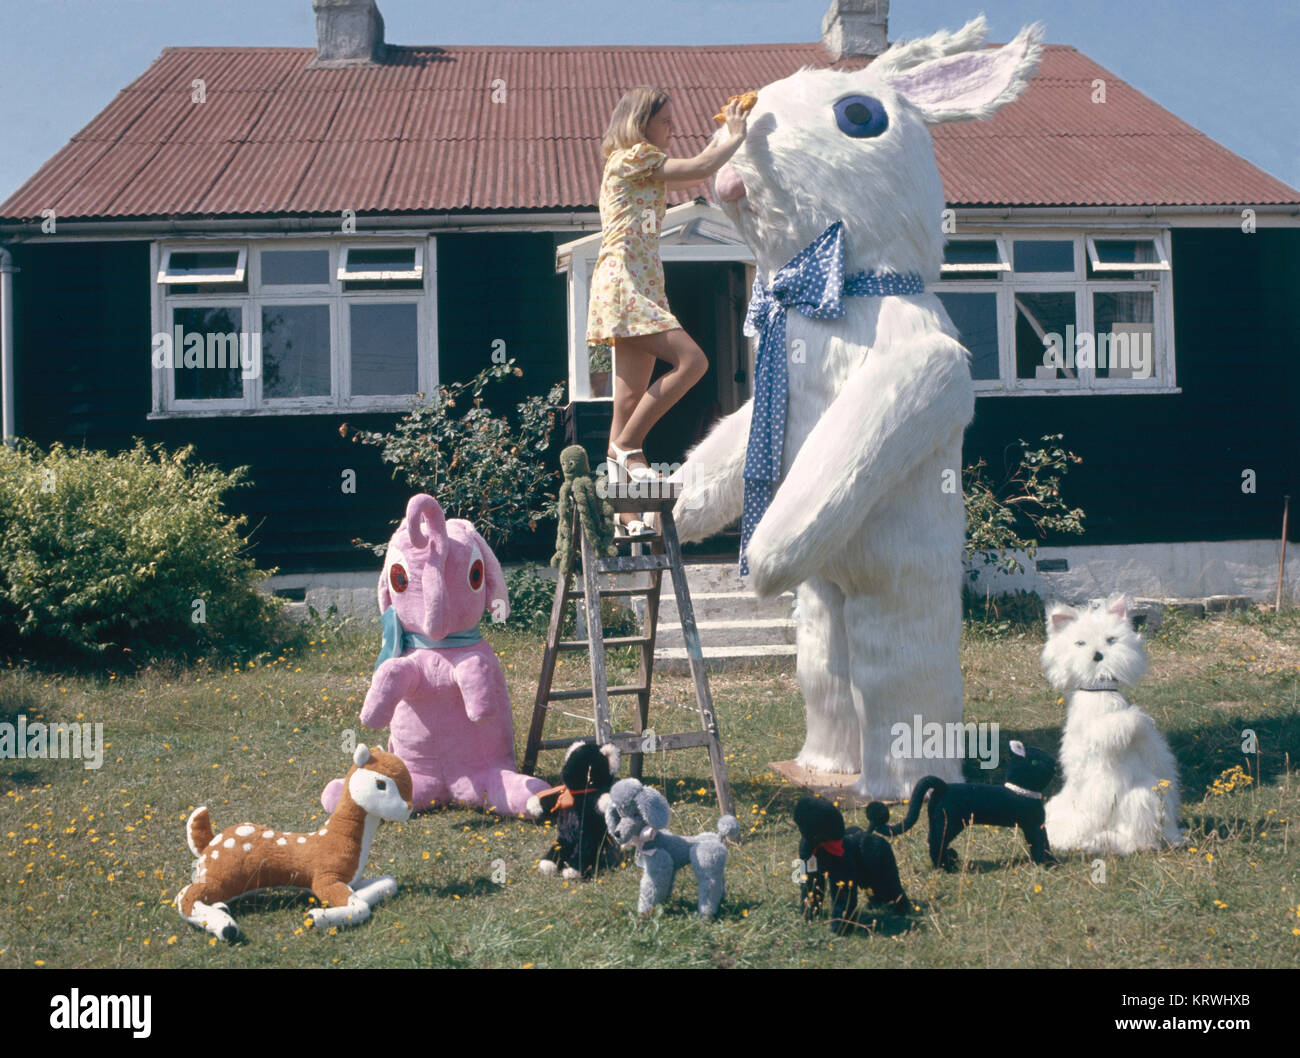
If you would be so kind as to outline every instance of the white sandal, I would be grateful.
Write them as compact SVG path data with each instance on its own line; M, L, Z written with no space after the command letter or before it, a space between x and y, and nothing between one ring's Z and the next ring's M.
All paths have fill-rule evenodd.
M653 536L658 533L653 523L653 514L648 514L626 523L622 522L620 516L616 513L614 517L616 537L633 538L645 536Z
M606 461L608 482L612 485L625 485L635 481L662 481L662 477L648 466L627 466L628 458L638 454L644 456L643 449L623 450L611 441L608 446L615 452L614 457L607 457Z

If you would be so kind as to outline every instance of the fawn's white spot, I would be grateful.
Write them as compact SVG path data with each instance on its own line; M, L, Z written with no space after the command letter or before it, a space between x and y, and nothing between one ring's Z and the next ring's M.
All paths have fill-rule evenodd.
M287 844L287 839L283 837L277 838L276 845L283 846Z
M247 852L251 851L252 847L253 847L251 843L246 842L242 846L243 851Z
M236 828L235 832L238 836L243 837L247 836L253 833L256 828L248 824L243 824Z
M307 838L304 836L299 836L297 839L297 843L301 844L306 842Z
M261 835L263 839L269 839L274 836L274 832L270 830L265 830L262 835Z
M224 848L230 849L234 847L235 841L233 837L228 838L222 843Z

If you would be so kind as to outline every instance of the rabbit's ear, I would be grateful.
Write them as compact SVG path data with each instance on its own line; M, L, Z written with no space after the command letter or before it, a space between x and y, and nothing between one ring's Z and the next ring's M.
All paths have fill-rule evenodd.
M956 32L940 31L923 38L896 42L870 64L873 73L886 75L915 67L926 61L961 52L969 52L983 48L987 35L987 21L981 13Z
M1002 107L1018 98L1036 69L1041 55L1043 30L1040 23L1024 27L1014 40L998 49L967 51L944 55L898 71L881 71L889 86L919 108L928 124L989 117Z
M413 545L418 549L423 549L427 546L433 555L438 556L442 555L445 549L446 533L446 520L443 510L434 498L427 494L422 493L414 496L409 500L406 513L407 533Z

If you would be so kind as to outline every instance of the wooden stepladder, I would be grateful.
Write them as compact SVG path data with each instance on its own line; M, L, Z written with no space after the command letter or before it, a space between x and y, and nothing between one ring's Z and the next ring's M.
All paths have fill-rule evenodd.
M734 815L734 806L672 511L681 486L658 481L611 488L608 500L616 512L655 512L659 531L631 538L617 537L616 544L632 553L598 558L574 508L572 516L572 559L580 558L582 588L573 587L579 564L574 560L569 574L558 579L522 771L533 775L540 750L567 749L578 737L543 738L547 714L552 710L595 724L595 734L584 739L602 745L613 743L628 760L630 775L641 778L644 753L699 747L707 749L720 811ZM650 727L649 712L661 583L664 570L670 571L695 691L696 705L677 707L699 716L700 730L666 734ZM643 635L605 638L601 615L601 598L638 598L646 598ZM552 689L556 665L561 652L589 651L592 685L584 689ZM640 647L639 675L635 684L610 686L607 681L606 648L628 646ZM568 601L583 599L587 639L560 639ZM631 731L615 733L611 725L610 696L635 696ZM564 702L592 700L593 716L581 716L561 709ZM601 576L613 581L628 575L648 575L637 585L601 586ZM654 492L652 498L636 494L638 490Z

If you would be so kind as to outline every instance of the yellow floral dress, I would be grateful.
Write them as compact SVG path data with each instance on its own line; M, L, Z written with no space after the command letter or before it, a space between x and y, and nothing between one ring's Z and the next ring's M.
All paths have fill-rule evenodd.
M661 333L681 326L668 307L658 246L666 205L666 185L661 171L667 154L645 141L613 152L608 157L602 180L599 204L603 233L601 248L595 264L590 291L587 337L588 344L612 344L615 338Z

